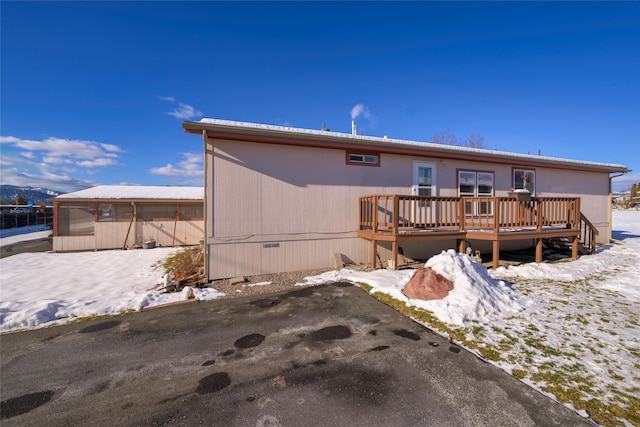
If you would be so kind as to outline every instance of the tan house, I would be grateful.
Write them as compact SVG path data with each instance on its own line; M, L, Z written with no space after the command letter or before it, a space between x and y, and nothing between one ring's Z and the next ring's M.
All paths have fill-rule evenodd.
M463 250L468 246L493 255L494 267L501 249L536 246L536 261L542 261L542 238L565 239L571 243L573 256L593 251L596 243L608 243L611 235L611 175L629 172L623 165L580 161L367 136L211 119L204 119L198 122L183 122L184 131L203 136L205 163L205 260L209 279L331 267L338 252L345 262L397 265L399 254L415 259L425 259L449 247Z
M97 250L135 247L197 245L204 239L203 198L204 192L202 187L127 186L121 185L100 185L94 187L58 196L53 199L54 218L53 239L53 251Z

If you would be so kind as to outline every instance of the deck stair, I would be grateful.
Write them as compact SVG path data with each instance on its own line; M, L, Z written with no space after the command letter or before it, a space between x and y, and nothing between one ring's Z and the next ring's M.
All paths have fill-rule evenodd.
M563 253L570 254L572 250L572 244L570 240L564 237L550 237L545 239L544 237L543 242L546 247L553 251ZM580 241L578 241L578 253L581 255L588 255L592 252Z

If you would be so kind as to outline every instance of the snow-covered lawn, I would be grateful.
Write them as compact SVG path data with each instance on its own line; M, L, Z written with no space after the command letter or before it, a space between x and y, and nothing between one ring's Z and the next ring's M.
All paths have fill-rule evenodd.
M24 253L0 259L0 332L59 324L80 318L108 315L137 310L186 299L187 293L163 293L153 288L162 282L163 272L158 263L178 250L173 248L154 248L156 249L126 251L120 250L71 253ZM223 295L214 289L193 289L194 296L201 300L208 300Z
M345 269L307 278L302 285L312 285L338 280L348 280L360 284L381 299L454 340L485 359L602 425L640 425L640 211L614 211L614 237L621 242L599 248L597 254L571 262L532 264L488 270L464 256L447 251L431 259L427 265L454 282L455 287L445 299L436 301L409 300L401 292L415 270L361 272ZM0 331L40 327L84 317L119 313L185 299L186 293L164 294L152 289L162 278L162 271L156 267L159 261L176 252L169 247L148 250L65 253L24 253L0 260ZM194 290L197 298L205 301L222 295L214 289ZM1 238L0 245L8 244L8 238Z

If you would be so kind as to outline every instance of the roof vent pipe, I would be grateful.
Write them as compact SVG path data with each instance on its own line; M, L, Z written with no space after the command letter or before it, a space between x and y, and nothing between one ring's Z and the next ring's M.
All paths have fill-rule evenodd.
M351 127L352 129L352 135L356 136L355 135L357 134L356 129L355 121L353 119L352 121Z

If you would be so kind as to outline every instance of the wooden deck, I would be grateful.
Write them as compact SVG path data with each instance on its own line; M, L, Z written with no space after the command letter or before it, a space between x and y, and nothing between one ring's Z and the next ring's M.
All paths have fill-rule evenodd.
M572 259L577 259L579 248L584 247L590 253L595 252L595 236L598 230L580 213L580 198L538 198L520 199L516 197L436 197L401 195L373 195L360 197L360 217L358 235L372 242L371 259L375 266L377 241L389 241L392 245L392 259L397 267L398 246L401 241L416 240L456 240L457 251L464 252L465 240L492 241L492 268L498 268L500 241L535 239L535 262L542 262L542 238L566 238L571 242Z

